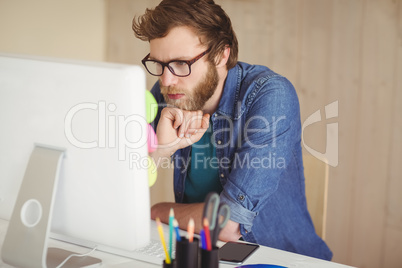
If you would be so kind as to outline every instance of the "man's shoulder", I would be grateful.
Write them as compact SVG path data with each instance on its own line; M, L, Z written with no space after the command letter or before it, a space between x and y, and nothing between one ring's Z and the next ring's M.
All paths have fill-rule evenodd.
M263 83L268 80L275 77L282 77L281 75L275 72L268 67L267 66L259 65L255 65L243 62L238 62L237 66L238 66L241 71L241 76L240 78L243 83L248 81L250 82L259 83Z
M294 88L290 81L285 77L275 72L269 68L265 66L259 65L253 65L246 63L242 62L238 62L237 67L237 77L233 76L232 75L232 79L237 79L236 91L239 98L250 98L250 94L253 96L262 90L263 91L274 91L281 94L285 93L289 93L293 94Z
M294 90L293 86L289 80L285 77L277 73L266 66L260 65L254 65L242 62L238 62L235 69L230 78L236 81L235 84L232 80L231 86L235 86L238 97L243 98L250 94L254 95L261 91L270 91L275 90L289 93Z
M280 102L286 102L297 103L298 101L296 93L294 88L290 81L283 76L275 72L266 66L258 65L253 65L239 61L236 66L229 73L229 80L226 81L226 84L222 99L225 99L220 107L220 111L228 115L234 113L232 116L238 118L252 106L256 101L266 103L276 100Z

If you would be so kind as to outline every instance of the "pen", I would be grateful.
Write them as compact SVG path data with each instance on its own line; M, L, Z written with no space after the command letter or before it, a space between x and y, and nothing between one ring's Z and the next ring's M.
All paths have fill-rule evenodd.
M203 221L203 225L205 234L206 244L207 250L212 250L211 240L209 226L209 222L207 218L204 218Z
M205 233L203 229L201 229L200 232L201 243L201 247L202 249L206 249L206 246Z
M169 218L169 243L170 241L169 248L169 255L172 260L172 256L173 240L173 224L174 216L174 212L173 208L170 209Z
M187 229L189 240L189 242L193 242L194 230L194 222L193 218L190 218L188 225L188 231Z
M177 241L181 241L181 237L179 231L178 222L175 218L173 221L173 225L176 233L176 239Z
M165 241L163 233L162 225L159 218L156 218L156 220L157 226L161 241L166 257L166 261L165 259L166 264L170 264L171 262L171 260L167 250Z

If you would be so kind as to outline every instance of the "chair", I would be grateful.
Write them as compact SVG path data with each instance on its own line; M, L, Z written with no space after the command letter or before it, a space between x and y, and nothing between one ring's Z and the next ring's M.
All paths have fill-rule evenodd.
M328 184L328 176L329 171L328 164L326 160L319 159L309 154L303 154L304 171L305 177L305 182L307 205L309 211L317 234L325 241L326 227L327 206Z

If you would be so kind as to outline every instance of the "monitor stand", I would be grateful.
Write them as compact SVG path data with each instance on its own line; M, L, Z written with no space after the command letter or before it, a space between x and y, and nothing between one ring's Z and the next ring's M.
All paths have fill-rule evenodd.
M55 248L47 248L47 243L51 226L52 212L61 164L65 150L36 145L30 157L14 208L3 244L1 255L4 262L13 266L24 268L32 268L36 267L47 268L56 267L69 256L75 253ZM93 267L101 264L101 260L96 258L86 256L81 258L74 257L69 259L64 267Z

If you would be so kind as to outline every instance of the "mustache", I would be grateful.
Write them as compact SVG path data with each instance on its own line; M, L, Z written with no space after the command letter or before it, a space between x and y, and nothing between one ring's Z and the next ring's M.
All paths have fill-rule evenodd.
M182 94L186 91L185 90L175 87L171 86L165 87L167 86L160 86L161 92L163 94Z

